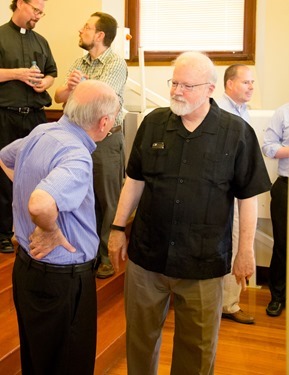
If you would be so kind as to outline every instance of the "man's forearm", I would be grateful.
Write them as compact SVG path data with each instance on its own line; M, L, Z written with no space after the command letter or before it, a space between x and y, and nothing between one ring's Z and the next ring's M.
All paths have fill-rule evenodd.
M47 75L42 79L45 80L45 88L47 89L51 87L53 85L54 81L54 77L50 76L51 75Z
M56 103L66 103L67 100L71 92L68 87L67 85L63 85L57 89L56 90L54 98Z
M255 196L247 199L238 200L239 210L239 251L248 251L249 249L253 251L253 246L256 228L257 222L258 209L258 205L257 196Z
M116 213L115 218L113 222L116 225L125 227L128 219L137 206L138 204L144 188L144 181L140 181L134 180L128 177L127 177L123 188L121 194Z
M255 271L255 262L254 251L253 246L256 228L257 220L257 197L251 197L251 198L240 200L238 200L239 210L239 238L238 251L234 261L232 273L235 275L237 283L242 285L242 290L246 290L246 283L248 279L252 276Z
M58 212L56 204L52 196L43 190L38 189L33 191L30 197L28 204L28 209L32 220L35 225L39 227L45 231L54 231L57 227L56 221L58 216Z

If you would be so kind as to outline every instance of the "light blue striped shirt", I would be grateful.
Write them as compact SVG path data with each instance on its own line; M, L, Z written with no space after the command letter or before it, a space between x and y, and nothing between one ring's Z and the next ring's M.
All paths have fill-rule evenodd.
M289 147L289 103L286 103L277 109L274 114L266 131L264 136L264 140L262 148L263 153L270 158L274 158L278 150L282 147ZM278 159L278 174L281 176L289 177L289 158Z
M94 259L96 256L99 244L99 240L96 230L96 222L94 206L94 199L92 173L92 161L91 154L95 149L95 144L85 131L76 125L69 122L65 115L58 122L39 125L26 137L18 140L3 148L0 152L0 157L8 168L14 169L13 196L13 206L14 228L18 242L26 251L29 247L29 237L36 225L31 221L27 207L30 196L34 189L41 189L47 192L55 199L59 212L57 222L67 240L77 249L76 253L70 253L61 246L57 247L41 261L57 264L69 264L82 263Z

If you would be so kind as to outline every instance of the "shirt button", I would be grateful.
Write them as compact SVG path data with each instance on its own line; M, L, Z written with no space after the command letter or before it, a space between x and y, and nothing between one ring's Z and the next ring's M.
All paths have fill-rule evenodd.
M185 160L184 158L183 163L185 163L186 165L187 161L186 158Z
M176 242L172 241L170 242L171 246L174 246L176 244L174 243Z
M178 204L180 203L180 200L178 200L174 201Z
M183 181L184 183L183 179L179 179L179 181L182 185Z
M189 143L190 141L190 139L186 139L186 142Z

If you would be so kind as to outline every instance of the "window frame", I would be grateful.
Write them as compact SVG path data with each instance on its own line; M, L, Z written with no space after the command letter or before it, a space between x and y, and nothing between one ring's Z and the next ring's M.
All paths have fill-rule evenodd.
M208 56L218 65L227 65L238 62L250 65L255 64L256 22L256 4L257 0L245 0L244 19L244 35L243 42L244 46L243 51L237 52L223 51L205 51ZM140 0L125 0L125 23L128 28L130 28L130 33L132 36L130 43L130 59L127 61L129 65L138 65L139 32L140 10ZM152 52L144 51L145 61L146 65L170 65L172 60L174 60L182 51L162 52L154 51Z

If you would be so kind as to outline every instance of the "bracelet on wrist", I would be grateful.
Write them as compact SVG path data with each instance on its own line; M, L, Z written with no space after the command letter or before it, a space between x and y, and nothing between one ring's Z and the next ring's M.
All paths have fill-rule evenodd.
M126 227L125 229L125 227L112 224L111 223L110 227L112 230L116 230L118 231L125 232Z

